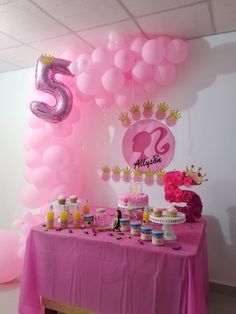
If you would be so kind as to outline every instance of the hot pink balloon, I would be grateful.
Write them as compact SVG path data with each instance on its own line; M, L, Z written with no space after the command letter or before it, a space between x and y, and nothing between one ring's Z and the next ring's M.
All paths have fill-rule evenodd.
M161 63L165 56L165 49L163 43L157 39L150 39L152 40L148 40L144 45L142 49L142 56L145 62L152 65L157 65Z
M42 161L41 153L40 155L37 151L33 150L28 150L30 151L27 151L25 159L27 166L31 168L35 168L35 167L39 166Z
M51 185L55 182L55 175L50 168L49 168L45 166L41 166L36 169L35 169L33 173L32 182L36 187L41 188L46 188Z
M141 56L142 52L143 45L144 45L147 40L146 39L142 37L140 37L136 38L132 43L130 47L132 52L133 51L137 56Z
M88 73L86 72L79 74L76 80L76 83L79 90L86 95L96 95L101 89L101 82L97 75L91 71Z
M165 62L167 63L164 63L155 67L153 78L154 76L154 81L159 85L167 85L171 83L175 79L176 75L176 69L175 65Z
M63 146L59 145L52 145L46 149L43 154L43 160L46 166L47 166L50 168L55 170L62 169L67 166L70 157L69 156L69 152L67 148Z
M152 66L143 61L139 61L134 67L132 71L132 75L134 80L141 83L142 82L146 81L148 79L152 76L152 72L153 72Z
M39 207L43 205L44 203L44 198L41 193L40 189L39 189L33 185L27 184L24 188L21 195L21 200L24 206L25 206L30 209L34 209Z
M176 64L180 63L185 60L188 54L188 47L185 41L184 41L180 39L172 39L167 46L166 54L166 58L168 61L173 63Z
M57 73L65 75L72 75L68 68L71 62L66 60L61 59L48 56L41 56L38 60L36 68L36 88L41 91L50 94L54 96L56 100L56 103L53 107L44 102L38 101L33 101L31 104L31 111L37 116L45 121L50 122L56 123L61 121L65 119L69 114L71 110L72 106L72 95L70 89L65 85L57 80L56 80L55 76Z
M121 49L117 51L114 57L114 65L121 70L121 71L126 72L130 71L132 69L135 62L135 60L134 56L131 51L130 51L127 49Z
M109 92L115 93L122 89L123 85L124 87L125 80L124 76L120 70L115 68L111 68L104 73L102 77L102 84L105 90Z
M19 247L18 239L19 239L18 235L16 234L12 231L8 230L2 230L4 229L0 230L0 284L5 283L11 281L19 276L22 270L22 263L21 259L17 256L17 251Z

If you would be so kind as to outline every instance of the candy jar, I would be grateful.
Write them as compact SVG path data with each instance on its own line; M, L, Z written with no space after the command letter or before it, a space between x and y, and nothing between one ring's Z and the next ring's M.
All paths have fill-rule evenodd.
M95 219L96 225L98 228L102 228L106 226L107 225L106 220L106 210L103 208L97 208L96 210L96 214Z

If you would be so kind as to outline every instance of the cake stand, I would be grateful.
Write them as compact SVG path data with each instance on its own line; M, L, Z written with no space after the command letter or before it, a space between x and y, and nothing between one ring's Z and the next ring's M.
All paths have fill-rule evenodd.
M186 220L185 214L178 212L176 217L170 217L165 214L163 216L159 217L154 216L153 212L152 214L151 212L149 220L154 223L163 224L162 230L164 231L164 238L167 240L175 240L176 238L176 236L172 227L173 224L177 224L184 223Z

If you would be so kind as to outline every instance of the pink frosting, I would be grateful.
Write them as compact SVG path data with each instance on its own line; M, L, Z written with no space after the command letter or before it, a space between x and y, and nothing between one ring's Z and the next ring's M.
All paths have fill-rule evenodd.
M140 192L136 193L132 192L127 192L129 193L120 193L118 196L118 204L126 206L144 206L148 205L148 195L144 193Z

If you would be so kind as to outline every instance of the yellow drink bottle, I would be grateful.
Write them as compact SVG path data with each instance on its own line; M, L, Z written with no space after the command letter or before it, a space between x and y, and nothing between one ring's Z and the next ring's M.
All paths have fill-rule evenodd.
M54 214L53 207L51 204L50 209L47 213L46 222L46 228L49 229L53 229L54 227Z

